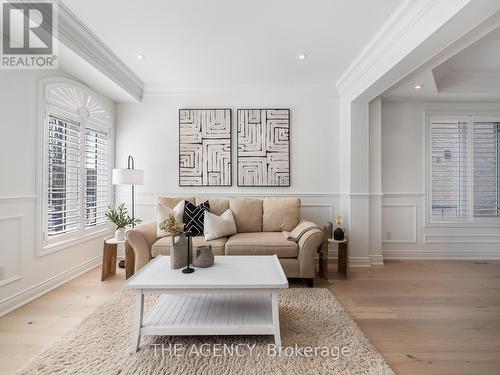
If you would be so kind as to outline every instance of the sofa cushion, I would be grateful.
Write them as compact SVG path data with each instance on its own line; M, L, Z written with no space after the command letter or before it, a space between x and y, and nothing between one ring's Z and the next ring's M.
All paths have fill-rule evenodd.
M218 216L222 215L229 207L229 199L227 198L204 198L196 197L196 205L199 205L208 200L209 202L210 208L210 212Z
M193 197L188 198L176 197L159 197L158 200L158 204L160 204L168 207L172 209L181 201L187 201L194 204L195 202L195 198Z
M294 258L298 256L298 244L292 241L289 241L285 239L281 232L256 232L252 233L238 233L232 236L227 240L225 248L225 255L276 255L281 258Z
M224 255L224 248L227 238L225 237L219 238L214 240L206 241L203 236L192 237L193 250L201 246L210 245L214 255ZM151 254L154 258L159 255L170 255L170 249L172 245L171 236L167 236L162 238L158 240L152 245L151 250Z
M263 226L262 231L266 232L285 231L291 231L298 225L300 217L300 198L278 197L266 197L263 201Z
M262 223L263 203L261 199L238 198L231 198L229 202L229 207L233 213L238 233L255 232L262 232Z

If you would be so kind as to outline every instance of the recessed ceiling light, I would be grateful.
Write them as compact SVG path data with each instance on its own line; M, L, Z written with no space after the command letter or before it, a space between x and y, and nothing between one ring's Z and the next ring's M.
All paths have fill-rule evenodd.
M303 60L307 59L308 55L305 53L300 53L297 55L297 59L302 60Z
M145 59L145 56L141 54L137 54L136 57L139 61L141 61Z
M419 90L423 88L425 86L422 84L418 84L414 86L415 91L416 90Z

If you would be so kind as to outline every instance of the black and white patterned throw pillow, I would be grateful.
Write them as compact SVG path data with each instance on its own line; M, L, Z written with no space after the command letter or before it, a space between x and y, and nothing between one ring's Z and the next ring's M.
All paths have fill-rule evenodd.
M204 231L204 212L206 211L210 212L210 208L208 200L197 206L185 200L185 204L183 217L183 221L185 225L185 230L191 232L193 236L203 235Z

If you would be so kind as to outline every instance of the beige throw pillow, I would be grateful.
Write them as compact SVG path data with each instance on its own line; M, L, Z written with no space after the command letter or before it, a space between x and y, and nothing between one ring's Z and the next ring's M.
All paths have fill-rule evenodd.
M176 221L182 225L183 221L183 218L185 201L181 199L173 209L159 202L157 208L157 237L159 238L171 235L169 232L161 230L159 226L163 221L167 219L171 212L173 213Z
M210 212L219 216L223 214L229 207L229 199L227 198L208 198L196 197L196 203L194 203L198 206L204 202L208 200L210 208Z
M284 197L266 197L263 201L263 226L262 231L267 232L290 231L298 225L300 217L300 198Z
M263 202L261 199L243 198L231 198L229 202L229 208L232 212L236 225L238 233L255 232L262 232L262 218Z
M232 211L228 208L222 215L218 216L205 210L204 217L204 236L206 241L213 240L219 238L228 236L237 233L236 226Z

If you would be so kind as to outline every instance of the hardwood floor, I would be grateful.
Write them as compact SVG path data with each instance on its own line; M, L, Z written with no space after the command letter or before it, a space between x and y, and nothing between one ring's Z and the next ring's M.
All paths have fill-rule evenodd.
M97 307L122 288L124 281L124 270L117 268L117 274L101 282L101 267L92 270L74 279L62 286L5 316L0 317L0 375L12 374L23 366L39 353L51 346L53 342L66 334Z
M500 262L484 261L387 261L384 267L352 268L350 279L346 280L331 270L329 282L317 277L316 286L330 288L337 298L352 315L361 328L398 374L500 374ZM44 296L0 319L0 374L11 374L75 326L96 307L121 288L124 281L124 272L120 269L116 275L101 283L99 268L90 271Z
M337 298L350 313L378 350L398 374L500 374L500 262L486 261L386 261L384 267L354 268L349 281L337 279L332 275L330 288Z

